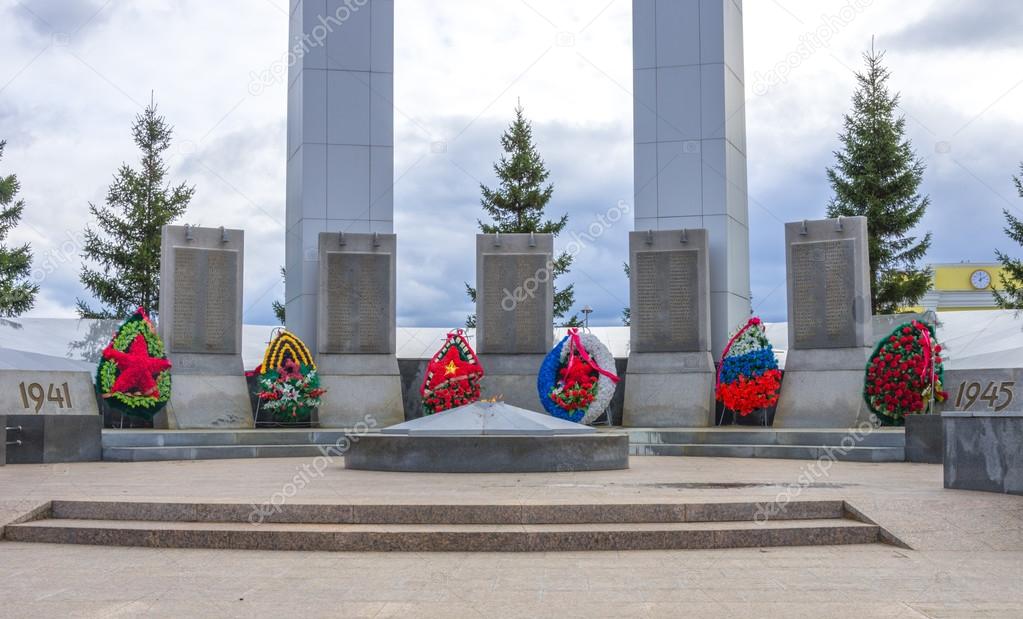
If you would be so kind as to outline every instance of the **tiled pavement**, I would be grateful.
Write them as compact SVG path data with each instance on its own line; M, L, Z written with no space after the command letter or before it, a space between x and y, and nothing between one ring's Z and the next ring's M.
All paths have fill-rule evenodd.
M290 500L297 503L511 503L673 502L770 500L781 493L802 499L843 498L914 547L911 551L883 545L706 551L494 554L484 553L327 553L179 550L0 543L0 617L233 616L474 616L917 617L1021 617L1023 607L1023 498L942 489L940 467L931 465L834 463L825 474L806 461L633 457L630 471L527 475L412 475L346 471L334 462L318 474L314 460L280 460L0 467L0 521L6 521L50 499L265 501L299 479L302 487ZM811 483L800 491L790 485Z

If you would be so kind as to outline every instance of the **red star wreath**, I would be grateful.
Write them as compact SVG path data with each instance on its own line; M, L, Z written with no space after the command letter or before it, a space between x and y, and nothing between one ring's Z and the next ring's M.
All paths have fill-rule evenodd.
M170 399L171 390L170 363L167 359L163 344L146 312L140 307L117 331L103 353L97 370L96 387L99 394L110 406L126 414L150 419L160 411Z
M115 349L111 342L103 352L104 359L110 359L116 363L119 373L113 385L113 390L134 395L144 395L159 398L159 391L156 379L159 374L172 366L165 358L152 357L148 351L148 344L142 334L137 334L127 352L122 352Z

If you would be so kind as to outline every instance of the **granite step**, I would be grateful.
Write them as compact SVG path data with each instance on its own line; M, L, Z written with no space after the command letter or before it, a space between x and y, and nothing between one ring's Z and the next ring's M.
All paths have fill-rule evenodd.
M335 444L327 444L239 445L233 444L217 445L151 447L104 447L102 453L103 461L122 462L142 462L264 458L311 458L334 452Z
M790 501L777 510L771 503L737 502L703 503L501 504L313 504L287 503L263 506L250 504L115 501L76 501L54 500L45 516L50 519L171 522L365 524L423 524L450 525L473 524L561 524L719 522L757 521L767 511L773 520L839 519L859 516L841 500L812 500Z
M180 548L295 551L492 552L611 551L669 549L701 549L866 544L881 542L879 526L848 519L774 520L765 523L741 522L595 524L486 524L436 525L384 524L262 524L46 519L6 527L5 536L8 541L22 542Z
M868 432L859 432L854 429L801 429L725 426L704 428L620 428L629 435L631 443L642 444L709 444L742 445L838 446L849 445L856 447L905 447L905 432L903 428L888 428L874 429Z
M102 436L103 448L154 447L185 447L241 445L245 446L266 445L304 445L335 444L346 436L346 430L300 429L197 430L128 430L104 429Z
M631 442L630 447L630 455L639 456L677 456L733 458L762 458L815 460L827 458L839 461L862 462L905 462L905 447L871 447L859 446L853 447L831 446L756 444L672 444L658 443L648 444Z

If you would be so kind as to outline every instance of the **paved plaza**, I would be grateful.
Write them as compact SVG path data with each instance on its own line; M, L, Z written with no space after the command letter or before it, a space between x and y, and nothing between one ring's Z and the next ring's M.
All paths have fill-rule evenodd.
M318 475L312 459L10 466L0 469L0 520L7 522L47 501L57 499L149 501L266 502L304 472L308 481L291 500L295 503L400 504L634 503L774 500L779 495L796 499L844 499L909 545L911 550L885 545L720 550L553 553L323 553L125 548L0 542L0 615L7 617L48 616L114 617L131 615L172 616L461 616L930 617L1018 617L1023 615L1023 497L943 489L940 465L835 463L823 474L817 463L805 461L633 457L630 470L588 473L465 475L410 474L346 471L336 461Z

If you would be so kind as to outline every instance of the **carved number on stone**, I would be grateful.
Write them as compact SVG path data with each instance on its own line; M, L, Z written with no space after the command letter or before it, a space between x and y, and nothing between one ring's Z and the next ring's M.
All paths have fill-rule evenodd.
M30 409L34 404L34 412L38 413L47 401L55 402L60 409L73 408L68 382L57 385L49 382L47 390L39 383L27 383L22 382L19 386L22 402L25 409Z
M960 383L955 400L955 409L960 410L968 410L979 402L986 402L987 408L997 412L1001 412L1010 406L1014 399L1014 381L1008 381L999 383L989 382L984 388L980 382L973 381ZM1004 397L1004 403L998 402Z

